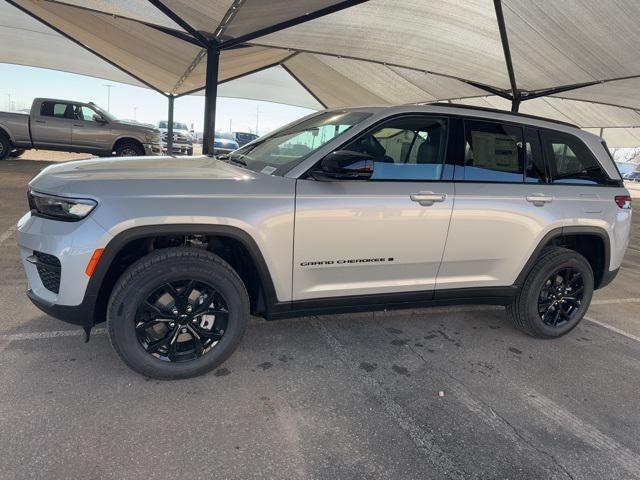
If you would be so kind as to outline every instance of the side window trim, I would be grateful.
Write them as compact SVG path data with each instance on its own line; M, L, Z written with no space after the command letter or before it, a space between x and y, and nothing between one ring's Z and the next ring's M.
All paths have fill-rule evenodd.
M529 182L527 174L528 173L529 161L526 151L526 144L532 142L532 156L538 155L544 170L544 180L536 185L546 185L551 183L551 176L550 167L545 156L539 129L531 126L523 126L525 150L524 182L528 184L536 184L535 182Z

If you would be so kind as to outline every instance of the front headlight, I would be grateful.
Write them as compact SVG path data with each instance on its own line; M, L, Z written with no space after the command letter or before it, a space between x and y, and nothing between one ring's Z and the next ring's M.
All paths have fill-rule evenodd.
M146 143L159 143L161 140L166 138L166 133L162 133L159 131L153 131L145 134L145 137Z
M31 209L44 216L69 221L77 221L86 217L97 205L96 201L89 199L80 199L60 197L29 191L28 196L29 205Z

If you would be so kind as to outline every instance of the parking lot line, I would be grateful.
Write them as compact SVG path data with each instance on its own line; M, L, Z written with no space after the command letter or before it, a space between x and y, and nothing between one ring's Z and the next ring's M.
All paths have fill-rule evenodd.
M593 305L605 305L609 304L632 303L640 303L640 298L627 298L623 299L611 299L595 300L590 303Z
M635 477L640 470L640 457L635 453L601 431L593 425L585 422L550 399L543 395L531 389L528 395L522 397L543 415L570 432L580 440L592 446L595 450L604 452L615 462L621 466Z
M11 341L44 339L62 337L82 336L85 334L84 330L78 330L74 329L72 330L46 331L40 332L34 332L11 334L4 334L0 335L0 340ZM106 328L93 328L91 334L92 336L106 333Z
M14 234L17 229L18 228L14 225L0 235L0 245L1 245Z
M584 319L619 334L636 341L640 343L640 337L634 335L626 332L623 330L606 323L600 321L590 317L586 316L585 315Z

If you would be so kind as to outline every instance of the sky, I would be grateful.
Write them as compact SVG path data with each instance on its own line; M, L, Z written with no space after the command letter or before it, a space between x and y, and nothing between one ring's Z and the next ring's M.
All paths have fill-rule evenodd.
M154 124L167 118L167 101L165 97L152 90L80 75L38 68L6 64L0 63L0 110L9 111L30 108L33 99L37 97L46 97L87 102L92 101L105 109L109 106L109 111L119 118ZM308 109L268 102L220 97L217 102L216 123L216 130L225 131L246 131L255 132L257 127L259 134L264 134L312 112ZM174 106L174 120L194 126L195 131L203 131L204 97L194 95L176 99ZM114 85L109 88L104 85ZM108 96L110 90L110 102Z

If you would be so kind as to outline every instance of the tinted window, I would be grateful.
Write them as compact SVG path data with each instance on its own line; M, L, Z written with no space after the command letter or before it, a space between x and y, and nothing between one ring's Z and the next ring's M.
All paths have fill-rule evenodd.
M534 129L526 128L524 129L525 141L525 182L530 183L547 183L547 177L544 160L540 143L538 131Z
M553 183L594 184L606 184L609 179L595 158L583 142L574 136L558 132L541 131L542 143L550 170L551 177Z
M466 120L465 125L465 135L466 139L464 160L465 166L465 180L493 182L522 182L524 170L523 134L521 128L497 123Z
M372 157L375 162L371 180L409 180L424 181L439 180L442 174L443 164L446 149L448 125L447 118L425 117L407 117L390 121L350 143L342 149L363 153Z
M65 103L47 102L42 102L40 114L42 116L47 116L63 118L71 118L67 114L67 110L70 105Z

